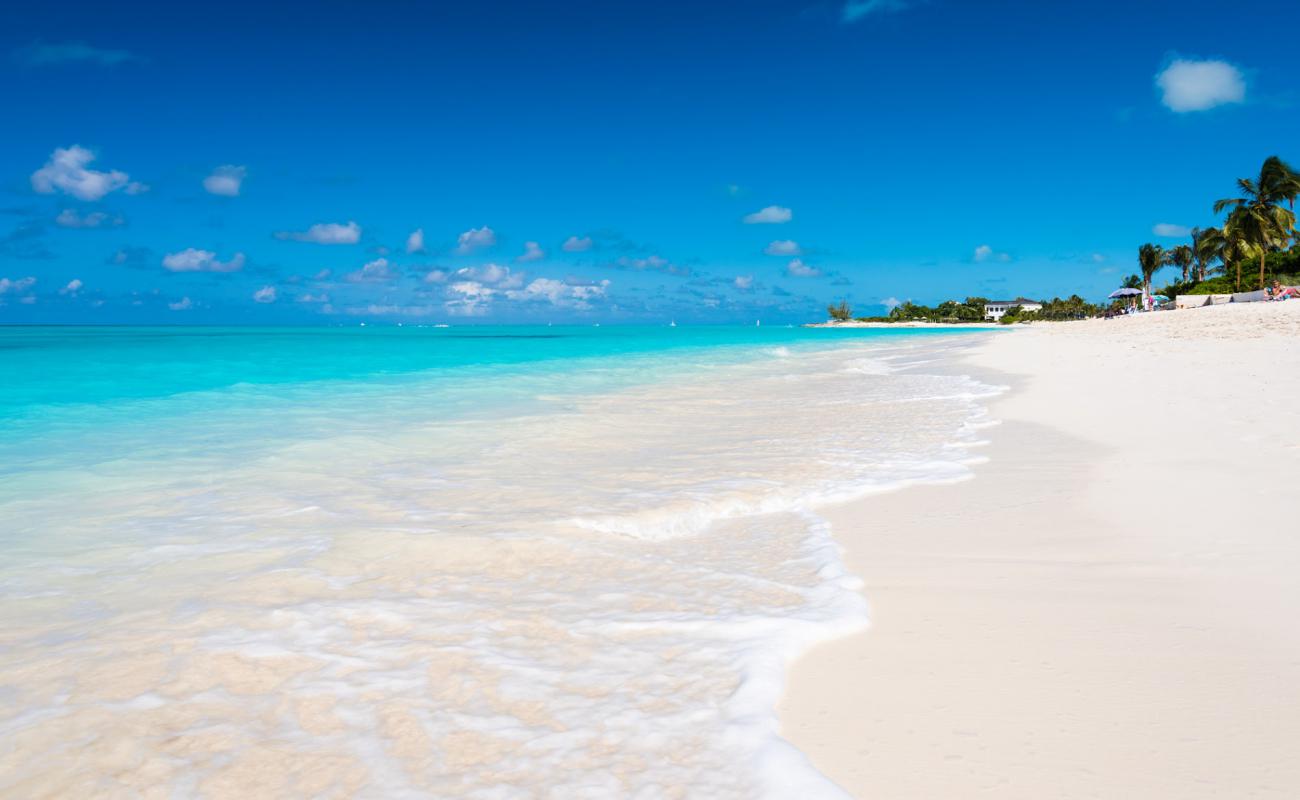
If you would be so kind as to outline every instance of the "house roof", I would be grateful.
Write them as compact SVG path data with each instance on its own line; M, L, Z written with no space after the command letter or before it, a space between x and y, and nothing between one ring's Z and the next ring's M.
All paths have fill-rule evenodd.
M1029 304L1042 305L1039 301L1029 299L1021 297L1014 300L991 300L987 301L986 305L1024 305Z

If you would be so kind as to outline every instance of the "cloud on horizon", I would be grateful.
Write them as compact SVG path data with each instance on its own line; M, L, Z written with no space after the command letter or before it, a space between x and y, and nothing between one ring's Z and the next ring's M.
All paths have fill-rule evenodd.
M210 272L225 273L241 271L245 263L245 255L241 252L235 254L229 261L223 262L219 260L214 252L192 248L188 248L182 251L166 254L162 260L163 267L170 272Z
M109 227L117 227L123 225L125 221L120 215L110 215L106 212L96 211L81 215L73 209L64 209L55 219L55 224L61 227L75 229Z
M1226 61L1218 60L1175 59L1156 75L1155 82L1162 93L1161 102L1168 108L1177 113L1183 113L1208 110L1221 105L1244 103L1246 93L1246 82L1241 70Z
M1162 237L1179 238L1190 236L1191 228L1186 226L1168 223L1158 223L1153 226L1152 231L1154 235Z
M311 226L304 232L280 231L275 233L275 238L290 241L308 242L328 245L341 244L354 244L359 241L362 230L360 226L352 220L345 224L333 223L318 223Z

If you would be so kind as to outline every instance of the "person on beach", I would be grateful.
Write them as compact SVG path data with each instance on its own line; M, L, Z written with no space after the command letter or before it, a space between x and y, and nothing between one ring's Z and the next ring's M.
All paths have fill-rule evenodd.
M1272 286L1267 288L1268 300L1272 301L1285 300L1291 298L1300 298L1300 290L1293 286L1282 287L1279 280L1274 280Z

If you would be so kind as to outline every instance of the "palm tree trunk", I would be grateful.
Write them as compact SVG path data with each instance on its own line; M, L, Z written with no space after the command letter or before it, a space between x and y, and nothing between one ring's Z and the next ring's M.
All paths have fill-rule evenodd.
M1261 289L1265 288L1265 266L1266 254L1262 249L1261 251L1260 259L1259 288Z
M1236 264L1236 280L1234 286L1234 290L1239 292L1241 287L1241 259L1238 257Z

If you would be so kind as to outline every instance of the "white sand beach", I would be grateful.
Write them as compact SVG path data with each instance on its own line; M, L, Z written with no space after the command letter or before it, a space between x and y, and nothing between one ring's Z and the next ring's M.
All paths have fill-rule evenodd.
M795 664L780 712L785 735L852 796L877 798L1300 797L1300 481L1300 302L1222 306L1112 320L1040 325L990 337L957 369L1013 388L991 406L997 420L974 479L957 485L918 487L841 507L829 513L849 570L863 577L873 622L869 631L820 646Z

